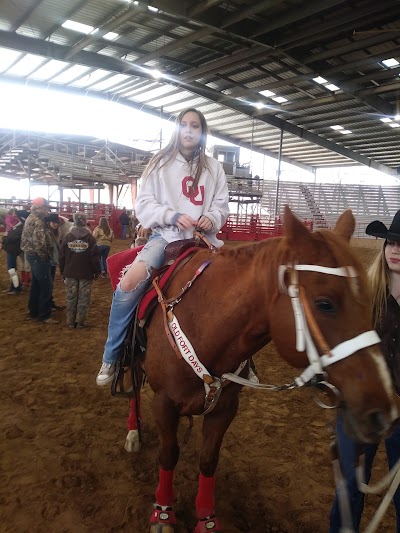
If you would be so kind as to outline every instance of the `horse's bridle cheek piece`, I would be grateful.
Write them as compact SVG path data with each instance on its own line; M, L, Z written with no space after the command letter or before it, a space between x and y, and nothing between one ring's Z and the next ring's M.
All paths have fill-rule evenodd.
M290 295L295 320L296 336L296 351L306 351L310 364L300 376L294 379L298 387L317 379L326 381L326 375L325 368L349 356L362 349L379 343L380 339L376 331L370 330L344 342L331 349L319 327L315 319L306 296L305 288L299 284L298 271L307 271L352 278L357 278L357 273L353 267L325 267L317 265L280 265L278 272L278 281L280 293ZM289 273L290 283L288 288L285 284L285 274Z

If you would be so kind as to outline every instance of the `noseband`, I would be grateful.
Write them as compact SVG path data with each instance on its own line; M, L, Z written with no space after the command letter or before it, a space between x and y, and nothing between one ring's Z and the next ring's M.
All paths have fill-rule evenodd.
M316 265L296 265L281 265L278 270L279 291L283 294L288 294L291 300L295 320L296 336L296 350L300 352L306 351L310 364L301 375L294 380L299 387L316 380L326 379L325 368L345 358L362 349L379 343L380 339L375 330L367 331L355 337L341 343L331 349L324 337L314 317L306 297L305 288L298 283L298 271L304 271L315 272L343 277L356 278L357 274L354 268L350 266L333 268ZM288 288L285 283L285 275L288 271L290 278L290 284Z

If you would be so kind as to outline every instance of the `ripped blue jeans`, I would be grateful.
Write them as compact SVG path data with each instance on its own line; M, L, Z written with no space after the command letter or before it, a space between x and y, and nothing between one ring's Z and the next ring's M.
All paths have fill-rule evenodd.
M142 281L133 289L129 291L122 290L119 283L114 293L110 313L108 332L108 337L105 345L103 357L103 362L108 363L116 363L121 354L121 349L131 321L141 296L146 287L150 274L151 267L156 269L164 265L165 247L168 243L159 233L153 233L149 240L144 247L139 253L132 264L139 262L144 262L146 266L147 274L146 280Z

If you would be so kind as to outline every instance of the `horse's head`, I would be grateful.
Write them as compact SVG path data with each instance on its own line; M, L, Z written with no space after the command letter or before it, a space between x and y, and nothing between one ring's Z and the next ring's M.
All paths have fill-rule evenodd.
M373 442L379 440L389 429L397 416L394 394L388 369L380 349L379 338L371 329L371 309L368 285L365 271L348 244L355 228L355 220L350 210L344 212L337 221L334 231L323 230L312 234L286 207L284 224L285 236L280 245L279 292L271 313L271 334L280 353L297 368L309 365L307 373L300 378L306 381L316 374L323 374L326 380L337 389L348 433L361 442Z

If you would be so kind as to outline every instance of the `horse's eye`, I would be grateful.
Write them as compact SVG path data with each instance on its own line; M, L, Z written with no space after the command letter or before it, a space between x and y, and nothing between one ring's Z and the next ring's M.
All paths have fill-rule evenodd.
M318 310L324 313L333 313L337 310L336 309L333 303L328 299L324 298L325 299L320 299L315 301L315 304Z

